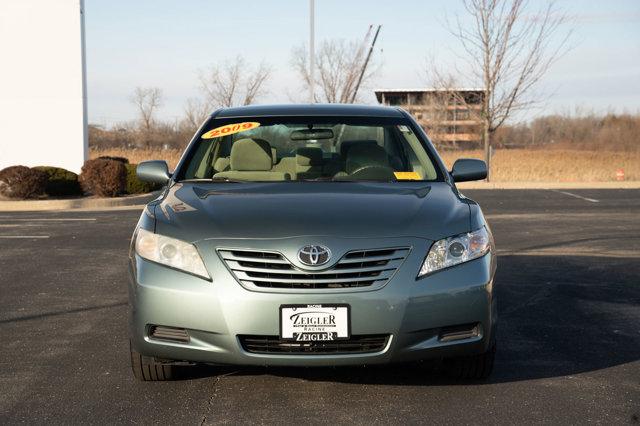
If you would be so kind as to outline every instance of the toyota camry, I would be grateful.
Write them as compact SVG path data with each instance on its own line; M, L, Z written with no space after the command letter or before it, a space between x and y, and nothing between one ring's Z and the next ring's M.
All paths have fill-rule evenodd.
M165 185L161 195L146 206L134 231L130 252L130 348L133 374L142 381L171 380L178 365L344 366L437 360L456 377L483 379L491 373L495 351L496 303L492 286L496 263L493 236L478 204L460 193L455 183L486 178L486 166L481 160L459 159L448 171L422 128L405 111L392 107L341 105L284 105L225 108L213 113L194 136L172 174L164 161L146 161L137 166L139 179Z

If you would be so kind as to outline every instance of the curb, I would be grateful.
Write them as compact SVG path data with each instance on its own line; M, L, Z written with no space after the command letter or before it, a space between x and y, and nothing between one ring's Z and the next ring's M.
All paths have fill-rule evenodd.
M640 189L640 181L629 181L619 182L616 181L612 182L465 182L457 184L457 187L462 190L467 189Z
M95 198L75 199L41 200L9 201L0 201L0 212L25 211L71 210L82 209L106 209L123 207L136 208L141 208L146 204L159 196L161 190L153 193L132 196L112 198Z
M118 198L91 198L79 199L45 200L5 201L0 201L0 212L25 211L72 210L108 209L127 208L134 209L141 208L145 205L159 196L161 191L152 193ZM460 190L471 189L499 190L504 189L632 189L640 189L640 181L627 181L625 182L497 182L464 182L457 185Z

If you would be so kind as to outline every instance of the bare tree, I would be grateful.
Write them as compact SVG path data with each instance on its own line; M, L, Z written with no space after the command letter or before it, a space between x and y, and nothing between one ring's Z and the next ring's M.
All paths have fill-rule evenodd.
M554 0L546 1L542 9L532 12L528 8L529 4L527 0L462 0L471 23L461 21L459 16L450 28L453 34L461 44L471 73L469 79L480 83L484 91L484 97L481 116L483 124L483 139L486 161L490 171L490 151L492 134L510 117L516 112L529 108L541 100L534 92L534 88L555 61L565 52L570 31L565 34L557 34L569 18L558 11Z
M455 86L444 86L431 92L424 103L428 110L425 118L426 126L430 136L436 145L442 147L446 146L456 148L456 141L446 137L451 135L451 123L454 119L452 118L453 108L457 108L457 105L462 105L458 100L459 96L455 91L450 89Z
M207 103L197 98L188 98L184 107L184 126L192 132L195 132L211 113L211 109Z
M445 135L449 133L452 122L455 126L456 119L464 114L466 122L481 122L481 112L478 108L477 100L472 104L468 103L467 91L461 91L457 78L450 72L443 72L432 58L430 61L426 61L426 82L434 90L422 100L426 109L426 116L422 120L427 123L427 129L433 142L440 146L456 147L456 141L446 140ZM479 129L473 129L474 134Z
M316 83L321 88L321 94L315 94L315 102L323 101L330 103L350 103L356 88L366 55L365 43L353 41L349 42L342 40L328 40L322 42L316 54L316 66L317 70ZM304 88L309 89L310 79L308 52L306 46L301 46L293 49L291 63L298 73L303 83ZM370 64L363 77L361 85L365 86L380 68L375 64Z
M155 120L155 114L162 105L162 90L156 87L150 87L146 88L138 87L134 90L134 94L130 97L130 101L135 105L139 113L139 130L142 135L144 142L147 147L151 144Z
M227 107L251 104L266 91L265 85L271 76L271 67L263 62L254 68L247 65L243 57L239 56L232 61L228 61L220 66L213 66L205 72L200 73L201 88L205 94L206 98L205 103L211 109L218 107Z

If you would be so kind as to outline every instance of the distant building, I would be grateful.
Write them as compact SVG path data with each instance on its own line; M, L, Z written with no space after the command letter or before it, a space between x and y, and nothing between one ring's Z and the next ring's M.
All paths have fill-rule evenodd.
M466 144L471 145L479 144L482 139L482 130L480 116L484 95L484 91L480 89L468 89L456 88L454 89L403 89L395 90L387 89L375 90L377 101L384 105L398 106L408 111L427 132L430 138L439 144L448 145Z

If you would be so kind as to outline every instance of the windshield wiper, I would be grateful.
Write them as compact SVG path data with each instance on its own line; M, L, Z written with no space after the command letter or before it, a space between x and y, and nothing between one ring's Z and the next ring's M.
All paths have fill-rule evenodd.
M333 179L330 177L316 177L318 178L299 179L294 180L294 181L305 182L323 182L330 181Z
M248 181L233 179L228 177L224 177L220 176L218 177L213 177L211 178L211 182L216 182L235 183L245 183Z

